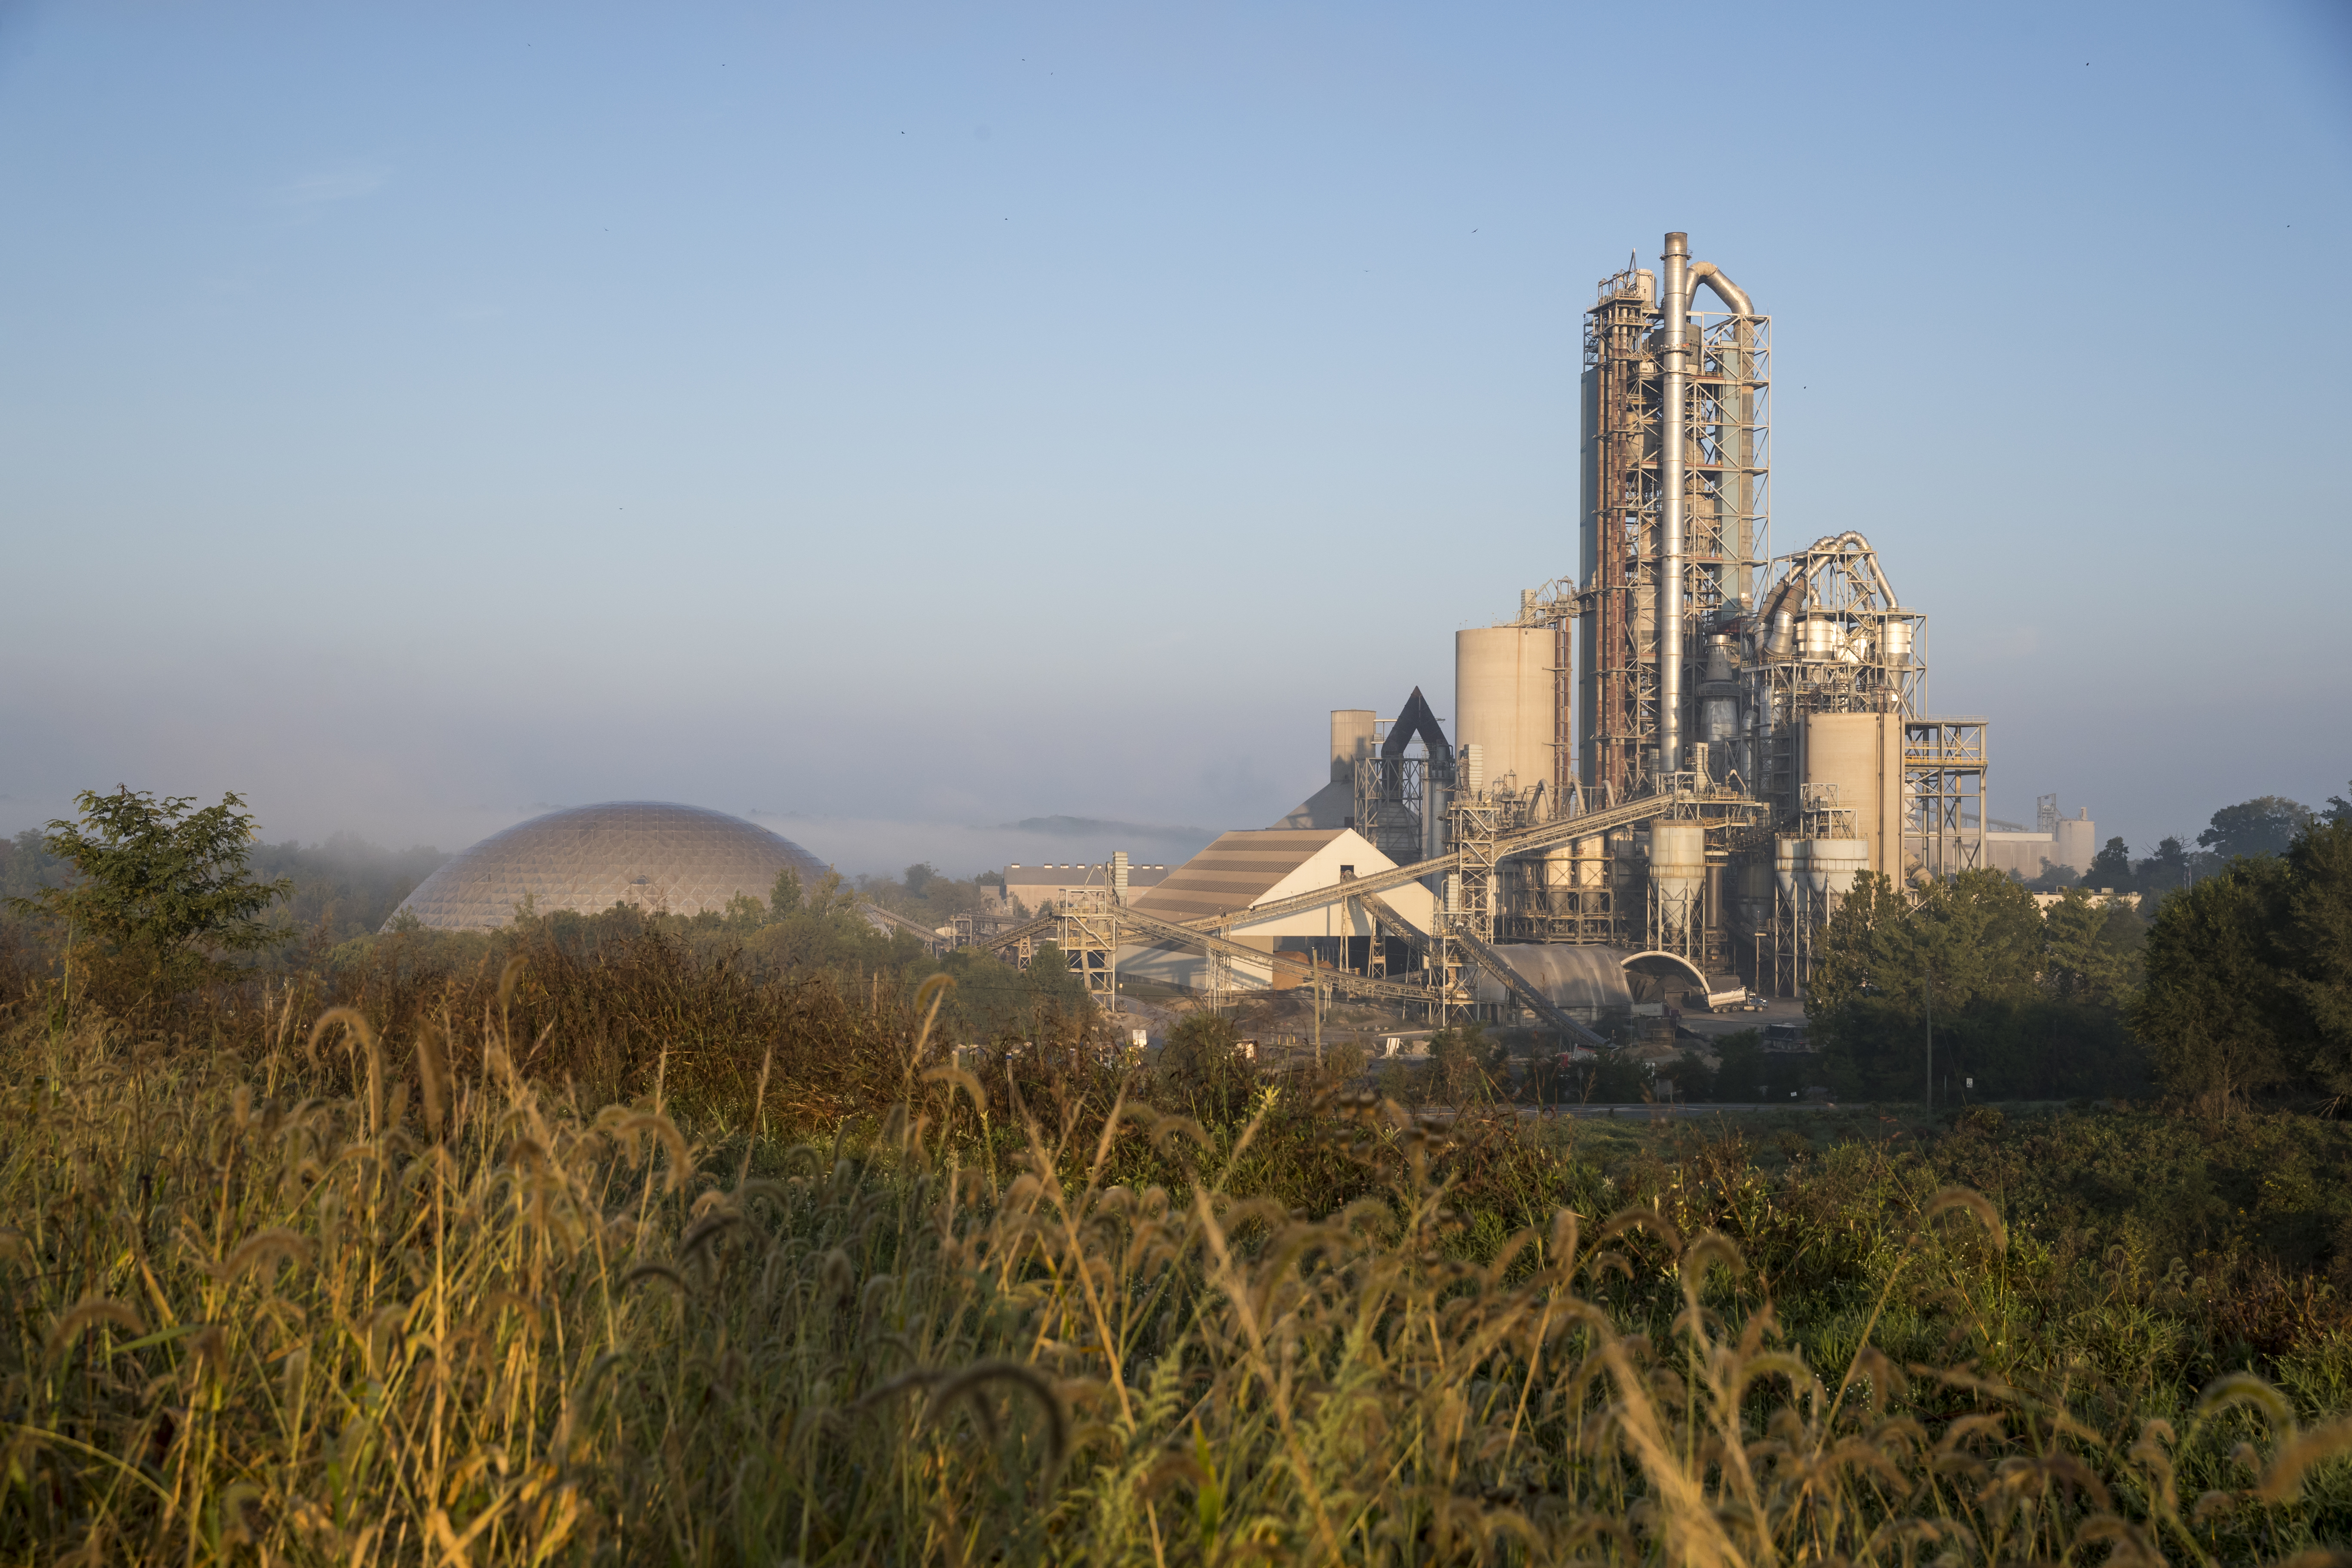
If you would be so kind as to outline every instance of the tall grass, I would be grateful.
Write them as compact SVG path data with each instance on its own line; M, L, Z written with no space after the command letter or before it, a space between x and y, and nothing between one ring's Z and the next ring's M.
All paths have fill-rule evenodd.
M1797 1349L1733 1240L1644 1205L1602 1219L1563 1209L1469 1256L1457 1146L1386 1102L1334 1100L1308 1117L1269 1090L1241 1127L1220 1131L1114 1098L1095 1116L944 1064L917 1029L896 1047L896 1102L864 1136L802 1144L732 1137L677 1112L660 1061L650 1091L614 1104L518 1065L542 1039L510 1028L520 994L510 972L499 1000L394 1060L360 1013L332 1010L301 1031L290 1005L257 1057L85 1034L16 1036L0 1076L1 1552L48 1562L1382 1563L1950 1563L2278 1560L2316 1551L2350 1519L2352 1422L2301 1422L2287 1397L2250 1374L2221 1379L2180 1422L2133 1422L1986 1373L1890 1357L1878 1333L1893 1276L1834 1363ZM1238 1190L1268 1127L1319 1125L1331 1158L1364 1173L1364 1194L1322 1215ZM1902 1268L1953 1279L1995 1274L2008 1237L1990 1204L1955 1189L1925 1203L1902 1240ZM1668 1292L1664 1322L1625 1310L1633 1286ZM757 1128L776 1076L769 1062L742 1125Z

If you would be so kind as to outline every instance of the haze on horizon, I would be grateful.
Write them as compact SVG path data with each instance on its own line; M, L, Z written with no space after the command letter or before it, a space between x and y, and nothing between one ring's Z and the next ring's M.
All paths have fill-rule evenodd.
M1927 624L1932 710L1991 715L1994 812L2024 820L2043 791L2145 849L2258 794L2317 803L2352 776L2338 600L2352 568L2331 368L2352 361L2352 321L2327 296L2352 231L2352 27L2339 5L2280 0L2243 6L1737 7L1386 6L0 6L0 500L10 594L0 625L0 834L63 816L84 786L247 797L268 836L458 847L551 805L657 797L750 814L854 872L1108 848L997 826L1055 814L1146 825L1262 826L1321 783L1327 710L1396 707L1419 684L1450 721L1453 631L1510 614L1518 590L1574 571L1579 331L1594 281L1680 227L1775 318L1774 548L1859 529ZM1667 120L1646 57L1685 39L1693 107Z

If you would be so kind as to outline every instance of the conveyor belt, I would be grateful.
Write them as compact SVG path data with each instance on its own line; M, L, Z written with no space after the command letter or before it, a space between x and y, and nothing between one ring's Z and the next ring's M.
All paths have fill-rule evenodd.
M1646 796L1622 805L1527 827L1496 837L1494 852L1497 860L1643 822L1685 807L1701 814L1720 813L1722 821L1749 818L1767 810L1762 803L1739 795L1705 795L1685 793ZM1319 908L1366 892L1380 893L1457 868L1461 857L1456 851L1269 902L1184 922L1196 929L1230 929Z
M1039 916L991 936L976 939L973 945L989 951L1013 945L1024 938L1032 938L1050 933L1058 923L1056 916Z
M1137 913L1131 907L1117 911L1118 925L1155 941L1207 948L1244 962L1308 971L1310 962L1306 954L1269 953L1218 934ZM1312 971L1324 987L1338 994L1423 1004L1432 1001L1432 993L1424 986L1360 975L1343 969L1318 969Z
M1468 932L1455 932L1454 940L1460 942L1481 967L1493 973L1500 984L1528 1007L1564 1034L1594 1048L1610 1048L1611 1042L1557 1006L1489 944ZM1361 901L1385 924L1396 927L1415 950L1426 957L1434 942L1376 894L1364 894Z
M1378 895L1456 868L1462 860L1459 851L1337 883L1287 898L1181 923L1161 920L1125 905L1108 912L1119 928L1155 942L1198 947L1248 963L1306 969L1307 962L1247 947L1224 934L1236 925L1254 924L1358 898L1385 924L1394 927L1425 958L1433 942ZM1767 811L1763 803L1743 795L1682 793L1645 796L1619 805L1518 829L1496 838L1493 854L1497 861L1685 810L1699 819L1743 826ZM1488 942L1459 931L1454 937L1511 994L1557 1029L1598 1049L1611 1043L1551 1003ZM1320 971L1323 984L1338 994L1427 1004L1434 998L1430 988L1336 971ZM1053 931L1058 920L1044 915L978 942L992 951Z
M1113 922L1122 942L1130 938L1209 950L1254 965L1277 966L1308 972L1307 956L1267 952L1213 931L1205 931L1141 913L1129 905L1098 912ZM1322 984L1334 994L1424 1004L1432 998L1423 986L1358 975L1348 970L1318 970ZM1058 918L1045 915L973 944L991 951L1012 945L1025 936L1034 938L1052 934Z

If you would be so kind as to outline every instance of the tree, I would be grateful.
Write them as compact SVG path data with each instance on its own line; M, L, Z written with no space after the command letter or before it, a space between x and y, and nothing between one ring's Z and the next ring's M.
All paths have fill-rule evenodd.
M2137 889L2145 895L2160 895L2189 885L2192 879L2192 868L2188 852L2182 841L2178 837L2168 837L2160 840L2153 855L2137 865L2134 876Z
M1981 999L2019 998L2031 993L2042 968L2045 928L2030 892L2000 874L1987 870L1970 870L1930 886L1909 921L1898 923L1895 932L1896 970L1932 985L1937 1011L1954 1015ZM1916 984L1895 994L1914 994Z
M46 888L62 885L70 876L71 867L47 849L41 831L28 828L18 833L12 840L0 840L0 900L5 900L11 908L24 908Z
M2325 820L2331 825L2339 826L2352 825L2352 801L2343 796L2332 796L2328 797L2328 806L2324 815Z
M2113 907L2093 899L2083 888L2067 889L2044 915L2042 981L2050 992L2061 1000L2102 1005L2116 1004L2128 984L2129 955L2114 939Z
M1026 973L1029 981L1043 1000L1076 1013L1082 1006L1087 997L1087 976L1072 965L1073 954L1066 953L1049 939L1035 945Z
M799 874L793 868L787 866L780 870L772 887L769 903L771 917L780 920L802 908L803 890Z
M2198 835L2198 843L2229 860L2255 855L2284 855L2315 817L2308 807L2281 796L2265 795L2215 811L2209 827Z
M2352 818L2313 826L2296 840L2286 856L2286 881L2276 929L2284 991L2294 1010L2295 1033L2316 1084L2336 1098L2352 1095Z
M1855 997L1885 989L1893 977L1881 975L1891 963L1894 931L1905 913L1904 905L1885 874L1862 873L1814 941L1815 964L1806 990L1806 1013L1816 1025L1838 1013Z
M112 795L83 790L78 796L79 821L50 821L43 847L72 867L74 881L10 901L21 913L42 912L68 926L73 957L82 958L103 990L115 991L131 1010L169 1000L219 971L223 953L253 951L283 938L285 930L262 923L261 914L292 889L291 880L257 881L247 870L257 834L241 798L230 792L215 806L195 810L194 797L158 797L121 785Z
M2081 879L2081 886L2086 889L2124 892L2133 890L2136 885L2133 867L2126 841L2119 836L2108 839Z
M2287 1085L2295 1074L2278 1027L2281 995L2272 939L2275 908L2284 891L2288 868L2274 858L2242 859L2166 900L2156 916L2147 944L2147 984L2129 1013L2134 1029L2148 1046L2158 1078L2168 1091L2213 1114L2221 1114L2253 1096Z
M1430 1043L1434 1093L1442 1102L1457 1106L1469 1100L1489 1098L1494 1086L1494 1075L1505 1068L1506 1056L1500 1046L1486 1041L1482 1026L1475 1022L1435 1032Z
M1916 908L1907 908L1883 875L1864 875L1814 942L1815 961L1806 999L1832 1079L1843 1094L1893 1098L1916 1097L1925 1086L1927 1012L1931 1003L1938 1034L1972 1009L1997 1011L2033 998L2043 961L2043 926L2031 894L2001 873L1976 869L1927 888Z
M1221 1123L1246 1111L1255 1095L1258 1081L1255 1064L1241 1052L1237 1029L1229 1019L1211 1012L1192 1012L1167 1035L1155 1070L1165 1089L1203 1121Z
M1750 1103L1761 1100L1771 1078L1769 1059L1761 1048L1760 1031L1751 1028L1727 1035L1716 1041L1718 1062L1710 1097L1719 1103ZM1802 1077L1792 1068L1785 1077ZM1786 1099L1787 1085L1780 1086L1781 1097Z
M829 869L806 894L805 907L823 919L856 919L857 895L855 889L848 886L838 869Z
M910 899L921 900L927 896L926 890L929 884L940 876L937 868L926 862L910 865L904 870L903 882L907 894Z

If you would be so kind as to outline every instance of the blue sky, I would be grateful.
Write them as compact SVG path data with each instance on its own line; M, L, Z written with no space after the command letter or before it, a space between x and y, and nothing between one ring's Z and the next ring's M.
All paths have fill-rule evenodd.
M653 796L751 812L855 870L929 857L961 873L1022 848L987 826L1050 813L1216 828L1261 826L1318 784L1328 708L1396 708L1415 683L1450 708L1452 631L1508 614L1520 588L1572 571L1578 331L1594 281L1679 227L1775 317L1775 545L1860 528L1929 626L1931 706L1993 716L1995 810L2021 818L2046 790L2142 847L2249 795L2343 793L2352 763L2342 603L2352 571L2342 378L2352 320L2332 288L2352 224L2352 28L2327 5L1937 7L132 5L0 6L0 832L59 816L85 784L247 795L271 835L460 845L545 805Z

